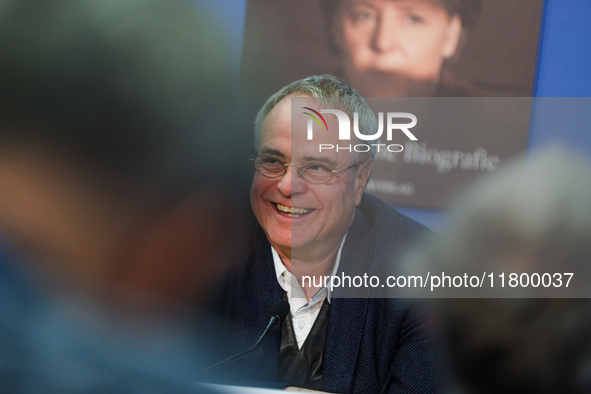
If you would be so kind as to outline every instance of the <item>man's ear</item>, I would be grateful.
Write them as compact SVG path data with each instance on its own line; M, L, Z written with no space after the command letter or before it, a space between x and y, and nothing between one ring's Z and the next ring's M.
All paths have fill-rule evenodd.
M355 206L358 206L360 204L363 194L363 192L367 184L371 174L373 167L373 160L368 160L360 164L355 178Z
M450 18L445 34L445 39L442 48L442 57L445 59L451 58L456 52L460 39L462 28L462 24L459 16L455 15Z

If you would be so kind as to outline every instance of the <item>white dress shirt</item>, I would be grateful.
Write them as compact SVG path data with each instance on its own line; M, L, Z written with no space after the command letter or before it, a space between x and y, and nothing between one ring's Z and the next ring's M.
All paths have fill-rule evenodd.
M294 331L296 337L298 348L301 348L311 329L318 315L324 301L326 297L330 303L330 291L326 286L319 289L313 297L309 301L304 294L298 281L285 266L275 249L271 246L272 253L277 280L282 289L287 293L287 298L289 302ZM339 247L331 275L336 275L340 261L341 254L346 236L345 234Z

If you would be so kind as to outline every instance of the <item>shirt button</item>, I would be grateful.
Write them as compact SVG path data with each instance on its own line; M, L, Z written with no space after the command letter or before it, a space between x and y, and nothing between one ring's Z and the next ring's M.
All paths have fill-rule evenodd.
M306 326L306 323L304 321L300 320L298 324L299 328L302 329Z

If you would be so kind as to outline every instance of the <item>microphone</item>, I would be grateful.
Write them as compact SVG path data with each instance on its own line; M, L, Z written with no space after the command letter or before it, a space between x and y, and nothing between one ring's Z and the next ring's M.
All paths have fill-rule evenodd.
M288 301L282 299L276 302L270 312L270 320L266 328L255 344L250 348L246 350L210 366L207 368L201 371L202 374L242 358L254 351L260 346L263 340L267 335L271 328L278 323L282 322L290 311L290 306Z

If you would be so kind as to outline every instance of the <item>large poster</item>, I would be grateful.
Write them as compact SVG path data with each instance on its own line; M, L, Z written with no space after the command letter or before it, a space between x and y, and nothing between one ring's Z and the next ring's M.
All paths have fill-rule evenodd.
M485 173L496 170L506 159L525 150L529 128L529 102L516 99L494 100L490 98L532 97L543 0L248 0L241 79L242 92L248 95L253 113L268 96L286 84L309 75L329 73L343 78L363 96L368 98L423 97L437 98L428 103L436 115L423 111L425 104L420 102L417 128L419 140L414 144L403 144L405 150L395 154L379 155L368 191L394 204L434 208L443 208L450 194ZM458 114L456 120L441 126L432 124L442 116L443 109ZM477 156L492 163L475 169L467 163ZM398 101L399 108L388 107L387 111L400 110L409 104ZM446 157L451 157L452 168L443 168ZM475 112L462 124L466 111ZM442 98L465 98L454 102Z

